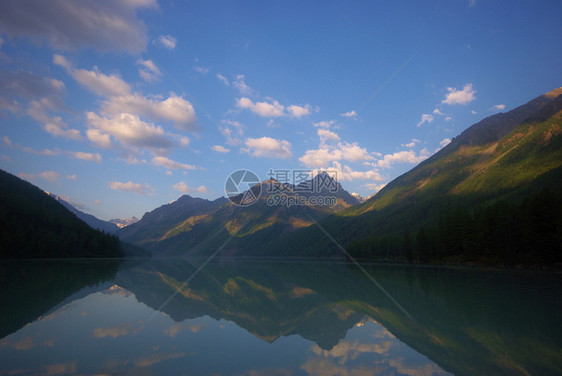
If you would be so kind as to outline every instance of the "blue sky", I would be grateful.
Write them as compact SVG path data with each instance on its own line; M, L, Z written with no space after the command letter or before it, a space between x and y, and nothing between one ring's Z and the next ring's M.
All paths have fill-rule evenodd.
M224 184L231 171L249 168L265 181L270 170L325 169L334 171L346 190L368 196L428 157L469 126L490 115L509 110L562 85L562 3L557 1L485 1L477 0L313 2L207 1L198 2L141 0L105 1L1 1L0 5L0 167L70 201L83 210L104 219L138 216L185 194L211 199L224 195Z

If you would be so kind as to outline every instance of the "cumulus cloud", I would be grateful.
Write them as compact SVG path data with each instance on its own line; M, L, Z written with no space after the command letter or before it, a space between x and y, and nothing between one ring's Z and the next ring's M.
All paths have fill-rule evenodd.
M337 176L339 181L367 180L380 181L384 180L384 178L376 169L372 169L364 171L357 171L346 165L342 165L336 161L328 169L337 171Z
M147 36L147 27L137 16L137 10L157 7L156 0L126 0L76 1L52 0L47 2L39 0L24 1L16 0L5 0L0 2L0 23L4 34L14 37L28 37L34 40L41 41L45 40L57 49L72 50L88 47L92 47L99 51L124 51L134 54L142 52L146 48Z
M93 112L87 112L86 117L88 128L87 135L89 140L101 147L107 148L113 146L112 140L116 140L124 146L127 146L147 149L159 154L168 152L172 148L177 145L177 142L168 136L162 127L142 121L138 116L125 113L119 114L109 118L102 117Z
M445 120L447 122L452 121L452 117L445 117L444 121Z
M140 195L150 195L154 192L154 188L147 184L133 183L132 181L124 182L115 181L107 183L112 190L117 190L129 192L133 192Z
M291 116L298 118L303 117L301 116L309 115L311 112L311 107L309 104L303 105L305 106L291 105L287 106L287 110Z
M137 92L133 93L129 85L116 74L108 75L98 71L95 66L93 70L75 69L62 55L55 55L53 59L54 63L64 67L75 80L91 91L105 98L102 106L103 114L109 117L126 114L134 114L142 116L154 121L171 121L178 130L193 130L197 120L194 109L191 103L183 98L172 93L167 99L157 98L148 98ZM150 60L140 60L136 62L141 65L145 71L145 78L158 76L160 72L157 66Z
M231 151L227 148L223 146L219 145L215 145L211 147L211 149L217 152L223 153L227 153Z
M152 158L152 164L156 166L160 166L166 168L170 170L194 170L198 167L192 165L178 162L172 160L166 157L162 156L157 156Z
M139 69L139 74L144 81L148 82L153 82L159 80L162 74L160 70L152 60L148 60L138 59L135 63L141 66Z
M353 118L357 116L358 115L356 111L354 110L350 110L352 111L349 111L345 113L339 114L344 117Z
M494 108L498 110L504 110L506 106L503 104L497 104L499 105L494 105Z
M396 152L391 154L387 154L381 159L377 161L377 166L383 168L391 168L392 165L398 163L402 163L417 164L426 159L431 155L428 150L423 148L418 155L412 150Z
M366 149L361 147L356 143L342 142L339 136L335 133L327 129L321 128L317 130L320 141L320 147L317 149L312 149L305 151L305 154L298 159L307 167L318 168L326 167L337 161L342 160L352 162L367 161L376 159Z
M171 50L175 49L177 42L175 38L173 36L169 35L160 35L157 41L159 45L166 48Z
M220 74L217 73L216 76L217 79L222 82L225 86L229 86L230 84L229 80L224 76Z
M292 146L288 141L284 140L279 140L268 137L262 137L260 138L248 138L245 140L245 144L249 149L250 153L254 156L258 157L275 158L286 159L292 157L291 146Z
M321 145L328 143L329 141L333 142L337 142L341 141L340 137L334 132L327 129L318 129L317 132L318 137L319 136Z
M435 108L432 113L436 115L441 115L441 116L445 114L443 113L437 108Z
M202 185L197 188L193 188L188 186L185 182L182 181L172 186L174 187L173 188L180 192L185 194L197 192L205 194L209 193L209 192L208 188Z
M190 102L179 96L173 94L165 100L153 99L148 98L138 93L127 95L112 97L105 101L102 106L103 112L107 114L117 114L124 113L141 115L153 121L172 121L176 129L181 130L193 130L197 121L194 108Z
M475 95L476 91L471 84L466 84L461 91L455 88L449 87L447 89L448 93L446 94L445 98L441 103L450 105L459 104L463 105L471 102L476 99Z
M98 68L94 66L93 70L79 69L75 69L71 63L62 55L55 54L53 57L53 63L60 66L64 67L73 78L84 87L98 95L103 96L107 96L124 95L130 93L130 87L119 75L109 75L99 72Z
M266 102L257 102L255 103L250 99L246 97L241 97L243 98L237 99L237 106L242 109L248 109L252 112L260 116L265 117L279 117L284 115L284 106L277 101L273 101L272 103Z
M431 123L434 119L434 117L430 114L424 114L426 113L422 114L421 119L417 124L417 127L419 127L423 124L427 122L427 123Z
M62 97L65 92L65 86L63 82L53 78L39 76L29 71L21 70L14 72L6 70L0 72L0 109L4 109L14 113L17 113L27 106L27 114L33 119L42 124L43 129L54 136L78 140L82 138L79 131L75 129L70 129L61 117L52 115L53 112L63 110L64 104Z

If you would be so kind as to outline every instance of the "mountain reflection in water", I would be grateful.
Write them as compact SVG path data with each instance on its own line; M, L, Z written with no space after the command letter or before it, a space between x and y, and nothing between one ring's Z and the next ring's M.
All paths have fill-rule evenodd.
M562 335L559 323L561 278L550 274L384 265L365 265L366 270L412 315L411 320L352 264L325 262L279 262L215 260L196 273L203 260L172 259L120 264L97 261L0 264L3 290L0 296L3 308L0 347L0 374L96 374L105 373L146 374L295 375L446 374L551 374L562 373Z

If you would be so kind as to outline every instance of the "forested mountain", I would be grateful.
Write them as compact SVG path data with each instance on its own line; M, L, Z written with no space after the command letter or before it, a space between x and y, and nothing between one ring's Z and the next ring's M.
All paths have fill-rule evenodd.
M115 236L95 230L79 219L65 207L37 187L14 176L0 169L0 258L9 259L44 258L95 257L123 257L119 239Z
M322 173L296 186L281 183L274 179L270 179L252 187L252 196L260 196L251 206L236 206L225 198L210 201L185 195L176 201L146 213L140 221L119 231L120 238L151 250L154 254L183 255L199 255L214 251L224 244L223 254L254 255L268 255L270 250L262 248L262 244L290 233L332 213L352 206L358 203L357 199L344 190L338 182L327 174ZM274 194L281 193L285 198L298 196L308 200L311 196L322 197L333 197L336 201L332 206L289 203Z
M454 260L510 264L549 264L562 261L562 87L543 95L507 113L494 115L470 127L439 152L390 183L376 195L361 205L355 206L327 218L320 223L324 229L355 256L425 261ZM295 255L342 255L341 250L316 226L310 226L279 242L269 244L279 253Z

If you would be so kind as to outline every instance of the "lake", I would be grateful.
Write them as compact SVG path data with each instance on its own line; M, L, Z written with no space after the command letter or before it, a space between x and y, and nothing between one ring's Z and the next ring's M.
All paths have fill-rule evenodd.
M364 271L353 264L317 261L272 261L215 259L208 263L203 259L129 260L119 261L99 260L0 262L0 323L0 375L125 374L130 375L387 375L562 374L562 332L560 324L562 277L551 273L417 266L363 264Z

